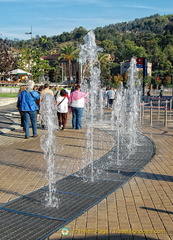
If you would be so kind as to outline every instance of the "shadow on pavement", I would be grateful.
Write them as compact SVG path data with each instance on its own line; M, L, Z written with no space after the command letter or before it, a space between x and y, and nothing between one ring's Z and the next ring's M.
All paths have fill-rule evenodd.
M147 207L139 207L142 209L153 211L155 211L169 214L173 214L173 212L171 211L167 211L160 209Z
M97 240L95 239L100 240L115 240L113 239L118 240L156 240L158 239L154 238L149 237L149 238L141 236L135 235L118 234L111 234L110 236L102 234L102 235L97 236L93 236L89 237L90 236L84 237L80 237L82 236L77 237L77 236L74 237L62 236L62 238L51 238L51 240L57 240L61 239L70 240Z
M141 178L155 180L160 181L164 181L173 182L173 176L158 174L154 174L145 172L141 172L135 177L139 177Z

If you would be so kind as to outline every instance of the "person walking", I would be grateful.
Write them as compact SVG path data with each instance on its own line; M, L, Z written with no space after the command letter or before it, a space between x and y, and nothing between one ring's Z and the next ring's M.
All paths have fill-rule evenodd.
M21 120L21 127L25 128L24 127L24 121L23 112L22 111L18 111L20 112ZM21 85L18 93L18 97L22 91L26 90L26 85L22 85L22 87Z
M163 96L163 90L161 88L159 95L160 98L164 97Z
M75 129L79 130L82 129L82 118L84 107L86 102L86 98L88 94L89 93L81 92L80 89L80 85L76 85L75 87L75 91L71 92L69 99L69 105L71 106L72 114L72 128Z
M41 105L43 104L44 96L47 94L49 94L54 97L54 93L53 92L50 88L49 84L47 83L45 83L42 90L41 89L40 96L40 106L42 109ZM42 114L40 114L41 126L44 130L45 127L42 120Z
M31 80L29 80L26 86L26 90L21 92L18 97L17 104L17 106L18 110L22 112L24 121L23 120L25 135L25 139L29 139L29 131L30 121L32 126L33 137L37 137L38 136L37 131L37 111L39 110L39 106L40 94L36 91L33 90L34 84L35 83Z
M43 99L44 95L48 93L52 95L53 96L54 96L53 92L50 88L49 84L47 83L44 84L44 89L41 91L40 96L40 103Z
M64 88L67 94L68 94L68 99L70 95L70 91L68 90L68 86L65 86Z
M110 89L110 87L106 87L106 90L104 96L105 101L105 105L108 109L109 107L109 101L108 92Z
M57 106L57 114L58 118L59 126L61 130L64 130L66 126L68 113L68 98L66 97L66 93L67 94L65 89L62 89L60 92L60 96L58 96L56 100Z
M107 91L108 99L110 108L114 107L113 106L113 102L115 99L115 95L116 95L114 90L112 87L111 89Z
M59 95L60 91L59 89L60 89L59 85L57 85L56 84L54 93L55 101L56 99Z

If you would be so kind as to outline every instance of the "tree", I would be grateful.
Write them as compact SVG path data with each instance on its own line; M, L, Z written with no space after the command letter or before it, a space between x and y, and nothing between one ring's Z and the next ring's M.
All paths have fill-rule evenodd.
M17 65L17 67L24 70L28 72L30 72L31 68L31 52L29 48L25 48L27 49L22 49L18 58Z
M40 58L44 55L43 54L40 49L32 49L32 51L29 51L31 50L27 48L22 50L17 64L18 68L20 68L24 70L32 73L34 80L38 81L39 80L39 76L43 74L47 74L49 70L51 70L55 68L51 68L48 61L42 59Z
M136 45L135 45L134 41L126 40L125 41L124 47L125 46L124 52L125 50L124 55L126 55L126 59L130 59L134 56L139 57L146 57L147 55L145 49L143 47L139 47Z
M104 47L105 52L109 53L110 54L115 54L115 52L117 49L118 48L114 45L113 41L111 41L107 39L103 41L102 41L100 45L103 49Z
M72 33L72 39L75 41L82 42L83 38L87 33L87 30L81 26L79 28L75 28L72 32L71 35Z
M69 82L71 82L72 73L71 72L71 61L77 59L79 54L79 49L78 49L73 45L67 45L63 47L60 50L60 55L59 59L65 59L67 62L68 66Z
M167 59L171 62L172 62L173 65L173 46L170 44L168 44L164 49L163 51L165 55L166 53Z
M165 79L164 83L165 81L165 86L170 87L172 87L172 77L171 76L167 76L166 75Z
M98 55L98 59L101 64L104 63L108 62L108 54L106 54L103 52L99 52Z
M102 47L105 53L112 54L116 56L116 61L119 65L121 61L130 60L133 56L138 57L144 57L148 58L149 62L152 62L152 71L163 70L163 75L162 80L168 75L173 66L173 14L161 16L157 14L151 16L139 19L135 19L134 21L124 22L115 24L111 24L104 27L98 27L94 29L96 40L97 45ZM32 41L33 47L41 47L41 52L49 51L52 49L56 49L58 52L61 47L61 44L68 45L70 40L72 44L78 42L82 43L83 37L87 31L84 27L79 27L70 32L64 32L60 35L49 37L44 36L40 37L36 36ZM31 40L14 41L10 40L10 43L17 49L23 49L30 48L31 44Z
M9 44L8 40L4 39L6 40L0 39L0 73L1 77L6 74L10 71L16 68L17 60L17 58L12 51L12 49L10 45Z
M156 76L158 77L154 77L155 83L157 86L158 89L159 85L161 85L162 81L160 78L161 77Z
M119 74L118 75L113 77L114 81L116 87L120 86L121 82L123 81L123 77Z
M32 73L33 77L37 82L39 79L40 75L43 75L48 74L49 71L54 70L54 68L50 66L48 61L41 58L43 54L42 54L40 49L33 49L32 54L32 63L33 61L32 68Z

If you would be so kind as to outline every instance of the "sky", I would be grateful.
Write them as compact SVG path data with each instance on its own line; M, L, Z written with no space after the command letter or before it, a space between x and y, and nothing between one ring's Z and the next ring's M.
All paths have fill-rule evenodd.
M132 21L138 18L148 17L155 14L164 15L173 14L173 0L144 0L142 1L136 0L67 0L0 0L0 38L16 39L30 39L32 34L24 34L32 31L33 38L37 35L41 36L45 35L48 37L59 35L64 32L70 32L81 26L87 29L88 31L97 27L103 27L110 24L114 24L122 22L127 22Z

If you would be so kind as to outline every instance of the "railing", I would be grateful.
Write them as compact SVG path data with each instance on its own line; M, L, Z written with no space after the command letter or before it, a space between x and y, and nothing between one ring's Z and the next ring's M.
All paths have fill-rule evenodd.
M0 86L18 86L20 83L17 81L0 81Z
M168 100L163 100L159 99L150 101L150 98L148 102L144 101L141 103L140 110L140 120L141 124L144 124L146 120L149 120L150 125L153 126L156 122L159 123L163 124L164 126L168 126L168 123L172 123L173 125L173 101L172 99Z

